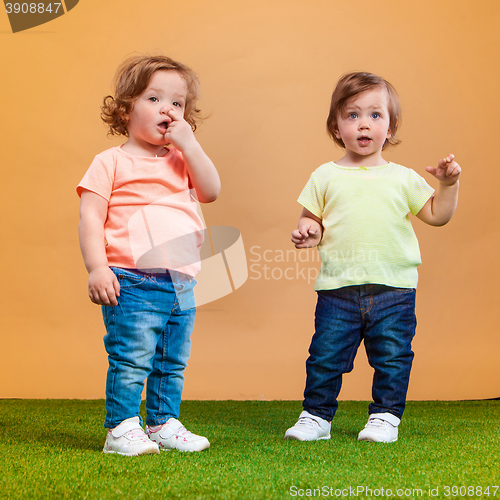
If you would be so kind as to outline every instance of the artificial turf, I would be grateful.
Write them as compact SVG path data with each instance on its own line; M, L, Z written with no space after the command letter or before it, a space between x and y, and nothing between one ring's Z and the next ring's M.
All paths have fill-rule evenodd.
M284 441L284 431L295 422L301 410L300 402L291 401L186 401L182 403L180 420L193 432L207 436L212 444L210 449L200 453L163 452L159 455L132 457L102 454L106 430L101 426L104 418L104 400L0 400L0 499L194 499L375 498L500 498L500 401L436 402L409 402L400 429L400 441L390 444L359 442L355 438L366 422L368 402L342 401L332 425L332 440L313 442Z

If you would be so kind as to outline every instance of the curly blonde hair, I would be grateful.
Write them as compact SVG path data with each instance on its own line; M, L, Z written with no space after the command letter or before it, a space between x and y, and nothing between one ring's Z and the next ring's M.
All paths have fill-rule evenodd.
M146 89L154 72L161 70L173 70L179 73L186 81L187 89L186 104L184 118L190 125L194 132L202 119L200 110L195 106L199 95L199 81L193 70L183 64L161 55L157 56L140 55L132 57L124 61L118 69L114 79L115 95L109 95L104 98L101 110L101 118L109 127L108 135L122 135L128 137L127 125L129 120L129 114L137 97Z
M399 97L393 86L382 77L366 72L355 72L344 75L340 78L332 95L330 110L327 122L327 131L331 138L341 147L345 148L343 141L335 136L335 130L338 126L338 116L344 111L347 104L350 99L363 92L377 88L386 88L389 98L388 109L390 117L390 122L389 129L391 133L391 137L387 139L382 148L383 150L388 144L397 146L401 141L396 135L397 130L401 122L401 111Z

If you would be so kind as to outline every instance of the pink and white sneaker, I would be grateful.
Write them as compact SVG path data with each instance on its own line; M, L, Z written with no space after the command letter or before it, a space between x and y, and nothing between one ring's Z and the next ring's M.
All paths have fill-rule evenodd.
M193 434L184 427L178 419L170 418L166 423L159 426L146 426L146 432L150 440L158 444L160 450L166 451L173 449L190 452L197 451L201 451L209 448L210 444L207 438Z
M109 429L103 449L103 453L114 453L129 456L134 456L150 454L159 454L159 450L158 445L150 440L141 427L139 417L136 416L125 420L113 429Z

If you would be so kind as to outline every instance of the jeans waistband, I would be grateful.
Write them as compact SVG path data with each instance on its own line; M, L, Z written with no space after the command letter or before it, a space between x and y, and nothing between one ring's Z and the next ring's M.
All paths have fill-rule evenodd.
M121 268L125 271L141 275L154 277L157 279L161 279L172 280L172 275L174 275L179 279L183 279L187 281L192 281L193 277L187 274L177 271L167 269L159 268L145 269L141 269Z

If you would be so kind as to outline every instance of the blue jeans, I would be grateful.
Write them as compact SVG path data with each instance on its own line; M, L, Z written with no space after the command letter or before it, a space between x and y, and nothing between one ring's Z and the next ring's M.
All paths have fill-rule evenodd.
M111 268L120 283L120 294L117 306L103 306L102 311L107 333L104 338L109 364L106 385L106 412L105 427L113 428L126 419L139 415L142 391L147 378L146 403L148 425L159 425L166 422L170 417L178 418L184 379L184 371L190 355L190 337L193 330L196 310L193 290L196 280L183 274L171 272L145 272L116 268Z
M352 371L354 360L360 343L363 339L369 363L374 369L372 392L373 401L369 407L369 414L389 412L400 418L404 411L411 367L414 355L411 349L411 342L414 336L416 327L415 306L415 289L404 289L368 284L318 292L315 322L315 333L312 339L306 364L307 375L303 406L305 410L328 421L332 421L338 406L337 398L341 388L343 374Z

